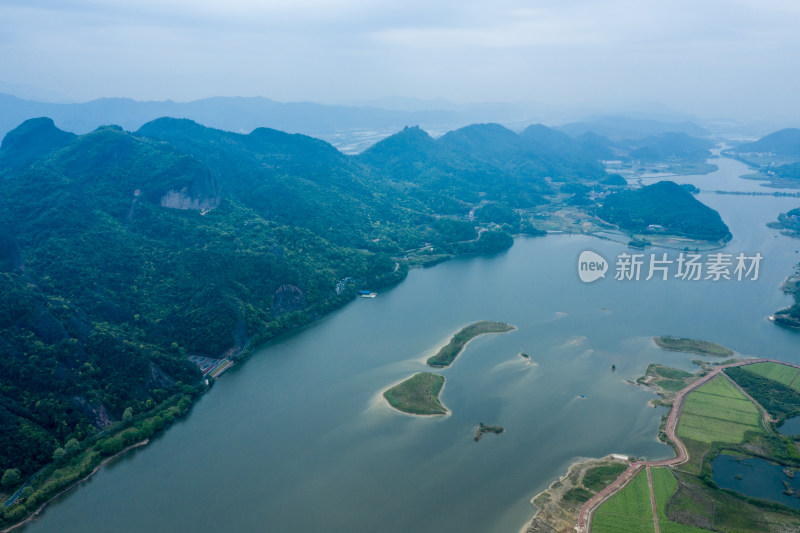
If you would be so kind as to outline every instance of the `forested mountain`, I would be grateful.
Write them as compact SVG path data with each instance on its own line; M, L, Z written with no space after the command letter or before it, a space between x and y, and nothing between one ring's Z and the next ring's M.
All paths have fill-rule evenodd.
M474 124L435 139L419 128L406 128L357 156L346 156L324 141L263 127L244 135L206 127L186 119L159 118L132 133L109 125L80 136L59 130L49 118L25 121L5 137L0 150L0 472L16 467L23 479L56 456L63 458L67 441L73 454L90 446L104 455L148 436L190 405L192 396L198 394L201 374L187 356L237 357L253 344L311 320L349 301L359 289L375 289L402 280L410 264L428 264L456 254L498 252L512 245L511 233L542 234L532 223L534 214L551 201L562 202L571 195L590 205L589 191L603 191L610 178L593 154L609 142L596 136L575 140L537 124L519 135L497 124ZM655 223L698 238L719 238L719 217L682 190L657 191L662 185L609 197L603 208L609 219L628 229ZM132 425L124 437L97 435L121 419ZM40 494L56 493L66 476Z
M452 131L435 140L418 128L408 128L378 143L358 156L359 161L373 168L374 172L391 177L395 181L407 181L418 185L421 189L408 191L417 198L432 196L438 198L437 208L457 211L463 207L451 201L454 197L474 203L482 198L501 201L518 208L529 207L545 202L543 195L553 192L546 178L558 182L578 180L593 181L605 177L604 167L597 160L581 153L575 144L547 146L525 134L518 135L498 124L476 124Z
M657 183L634 190L621 191L606 197L596 211L599 217L633 233L653 233L664 232L696 239L713 241L730 239L731 233L717 212L699 201L688 191L676 183L669 181L662 181Z
M739 145L727 151L737 153L771 153L777 156L781 156L791 158L800 158L800 129L794 128L787 128L767 135L756 141Z
M596 181L606 176L601 165L589 157L577 157L576 147L534 142L498 125L474 125L435 139L416 127L405 129L357 157L347 156L321 140L260 127L246 135L208 128L186 119L158 119L131 133L110 125L79 136L59 130L49 118L27 120L7 135L0 148L0 442L0 472L16 467L24 478L46 462L68 441L86 442L128 412L136 418L192 392L201 375L188 358L189 354L220 358L321 315L349 300L359 288L376 288L401 280L408 269L403 259L408 250L436 248L438 255L499 251L511 245L510 231L536 231L512 208L548 203L543 195L552 192L549 182Z

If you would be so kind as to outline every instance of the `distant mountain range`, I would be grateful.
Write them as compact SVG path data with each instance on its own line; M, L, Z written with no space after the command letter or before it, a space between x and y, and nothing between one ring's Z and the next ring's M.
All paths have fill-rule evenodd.
M605 137L615 142L642 138L671 132L676 133L683 133L696 137L707 137L711 132L691 122L670 122L648 119L637 119L620 116L609 116L590 121L571 123L555 128L574 137L589 132Z
M78 134L87 133L102 125L115 124L129 131L135 131L146 123L160 117L188 118L206 126L239 133L247 133L261 126L293 133L300 133L324 139L346 153L357 153L406 126L418 126L437 135L472 123L496 122L519 130L535 121L536 111L530 105L501 103L456 104L440 99L427 101L405 98L390 98L372 101L364 105L331 105L306 102L283 103L261 97L214 97L189 102L157 101L140 102L126 98L105 98L82 103L55 103L32 101L0 93L0 137L25 120L45 116L53 119L57 127ZM669 122L613 116L586 122L568 124L558 129L575 138L590 131L615 141L641 138L666 132L681 132L696 136L705 136L709 132L689 122Z

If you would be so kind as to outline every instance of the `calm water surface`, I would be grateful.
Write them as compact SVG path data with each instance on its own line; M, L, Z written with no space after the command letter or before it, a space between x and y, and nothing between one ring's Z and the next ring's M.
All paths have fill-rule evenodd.
M752 458L739 458L723 454L712 460L713 479L720 487L742 493L755 498L759 498L777 502L800 510L800 476L793 474L790 478L781 466L762 459ZM783 492L788 489L794 490L795 494L788 495Z
M25 533L224 531L228 532L367 531L517 532L534 512L528 500L563 473L575 459L621 453L657 460L671 455L670 449L655 439L662 410L646 406L652 395L627 383L654 361L691 370L691 355L658 350L650 337L668 334L712 340L747 355L769 356L799 362L797 333L777 327L765 318L791 301L777 289L799 260L800 243L765 227L778 213L799 206L799 199L701 194L700 199L720 212L735 236L724 252L764 255L758 281L615 281L611 270L607 278L588 285L580 282L575 268L579 252L590 248L613 262L625 246L585 236L557 236L517 240L512 249L498 256L454 260L430 269L411 272L405 282L373 299L360 299L307 328L267 344L245 364L229 372L194 407L190 415L146 447L122 458L52 506ZM479 337L444 374L447 380L441 399L453 415L436 418L414 418L390 411L379 398L382 389L426 368L421 362L462 326L481 319L507 321L519 327L512 333ZM704 190L722 189L747 170L741 163L724 159L724 173L685 178ZM505 434L471 440L477 423L503 425ZM524 350L537 365L528 364L516 355Z
M787 420L785 423L778 428L779 432L785 435L800 435L800 415Z

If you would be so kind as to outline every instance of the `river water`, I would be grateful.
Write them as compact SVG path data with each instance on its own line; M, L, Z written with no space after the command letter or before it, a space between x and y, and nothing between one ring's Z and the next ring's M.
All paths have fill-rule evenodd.
M632 251L620 244L585 236L556 236L517 239L511 250L496 256L453 260L429 269L412 271L404 282L374 299L360 299L308 327L266 344L246 363L228 372L193 408L189 415L147 446L125 456L46 509L43 517L23 530L30 533L224 531L229 532L370 531L517 532L535 511L528 500L561 475L576 459L622 453L654 460L671 456L670 449L655 439L662 410L647 407L652 394L625 382L642 374L650 361L692 370L691 355L659 350L650 338L666 334L711 340L747 355L772 357L800 363L799 334L773 325L766 317L791 301L778 287L800 259L800 242L780 235L764 225L800 203L800 199L701 193L699 199L719 211L735 236L723 253L763 254L758 281L614 280L615 257ZM382 389L427 367L421 362L463 325L482 319L510 322L519 328L507 334L482 336L470 343L452 367L440 371L448 380L440 398L453 414L436 418L416 418L393 412L379 399ZM679 178L705 190L765 190L756 182L737 179L747 168L726 158L716 174ZM586 285L577 278L577 255L589 248L612 262L607 277ZM472 440L478 422L505 427L505 433ZM526 352L537 365L526 363L517 353Z

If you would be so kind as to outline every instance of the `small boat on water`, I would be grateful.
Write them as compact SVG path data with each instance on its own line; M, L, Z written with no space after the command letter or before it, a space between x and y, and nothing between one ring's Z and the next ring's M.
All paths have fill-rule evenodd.
M377 293L364 290L360 290L359 292L359 296L363 298L375 298L377 295Z

